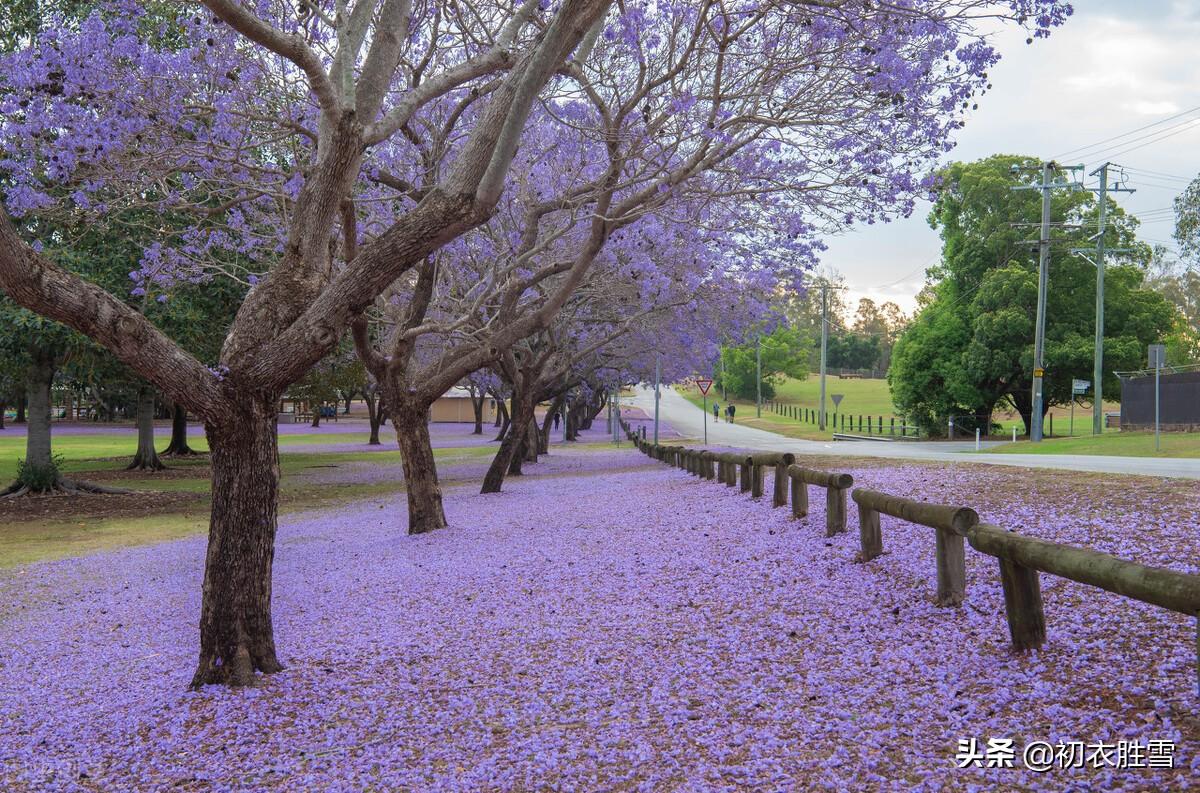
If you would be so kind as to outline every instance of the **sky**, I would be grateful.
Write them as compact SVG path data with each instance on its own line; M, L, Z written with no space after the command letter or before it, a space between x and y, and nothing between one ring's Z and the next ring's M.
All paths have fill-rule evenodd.
M1172 200L1200 170L1200 0L1077 0L1073 16L1049 38L1025 44L1026 34L1012 26L991 38L1003 59L988 73L994 88L982 97L948 159L972 161L1000 152L1085 165L1088 173L1107 160L1127 167L1125 184L1137 192L1115 196L1119 204L1142 219L1141 238L1174 247ZM880 303L890 299L910 313L924 281L924 270L938 260L941 242L926 220L931 204L922 201L912 216L883 225L865 226L825 241L830 246L822 258L822 268L833 268L845 278L850 311L864 295Z

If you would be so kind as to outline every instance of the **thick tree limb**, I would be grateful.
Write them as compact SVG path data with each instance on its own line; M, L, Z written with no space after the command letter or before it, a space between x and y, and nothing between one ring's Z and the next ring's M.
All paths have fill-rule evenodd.
M4 213L0 210L0 289L21 306L69 326L95 339L141 376L154 383L173 399L207 420L222 414L226 401L218 377L161 332L144 316L98 286L58 266L39 254L21 238Z

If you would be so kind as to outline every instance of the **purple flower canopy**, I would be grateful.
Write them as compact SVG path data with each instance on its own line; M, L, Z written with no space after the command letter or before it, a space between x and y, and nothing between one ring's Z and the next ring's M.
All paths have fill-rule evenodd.
M276 555L276 624L289 668L251 691L212 687L186 694L204 545L200 538L33 566L0 573L0 788L48 790L128 789L709 790L1184 789L1194 777L1199 753L1192 621L1107 593L1044 576L1050 642L1036 655L1010 653L994 559L969 554L969 604L956 610L934 607L933 531L884 518L885 557L856 565L854 532L826 539L821 498L806 519L658 464L633 451L591 448L555 451L497 495L451 485L447 492L448 530L411 537L401 533L404 496L283 518ZM1095 488L1082 478L1036 479L1032 492L1009 498L1030 475L1001 469L854 462L849 470L860 485L907 496L974 505L985 519L1017 531L1106 550L1138 561L1195 571L1197 494L1162 483L1145 492ZM1032 771L954 767L959 738L1063 741L1174 740L1175 769Z

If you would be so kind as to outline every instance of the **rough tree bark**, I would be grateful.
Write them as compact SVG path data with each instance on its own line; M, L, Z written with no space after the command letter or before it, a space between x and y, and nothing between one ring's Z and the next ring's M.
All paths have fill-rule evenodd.
M311 427L316 428L320 427L320 422L321 414L320 416L321 406L313 404L312 409L312 415L313 415Z
M137 449L133 459L125 470L161 471L167 467L160 460L155 447L154 432L155 395L152 389L144 387L139 390L137 409L137 424L138 436Z
M5 415L7 408L7 403L4 401L0 401L0 430L5 429Z
M510 428L511 420L510 414L505 400L497 399L497 424L500 428L499 432L493 441L503 441L507 436Z
M393 397L388 400L393 407L392 420L402 457L408 508L409 523L408 534L420 534L447 526L427 420L427 411L423 406L408 404Z
M276 656L271 615L272 569L277 519L279 468L275 419L276 398L238 401L238 411L219 424L205 423L211 453L212 469L212 501L208 549L203 587L200 628L201 642L199 663L191 684L193 688L212 683L247 685L255 683L255 672L272 673L283 669Z
M27 400L25 396L19 394L16 404L16 410L14 419L14 423L26 423L26 404Z
M187 425L187 410L183 405L175 403L172 410L172 427L170 443L160 455L170 457L193 456L199 454L188 444Z
M28 424L25 461L26 465L44 467L52 464L51 408L51 389L57 366L54 356L41 351L33 351L31 355L32 360L28 369L26 399Z
M54 353L35 348L30 354L31 363L27 370L26 386L27 422L26 451L24 459L27 466L43 469L53 466L51 410L52 406L51 388L59 363ZM65 479L59 474L46 490L73 493L83 492L104 493L126 493L130 491ZM31 492L30 487L19 480L0 491L0 498L16 498Z
M506 473L511 473L514 460L517 464L516 474L520 474L521 446L528 436L518 428L527 427L533 419L534 406L532 396L526 397L517 392L513 399L513 413L510 422L511 429L505 436L484 478L481 493L499 493Z
M474 427L472 433L481 435L483 431L483 412L486 395L480 388L477 395L473 389L471 392L471 398L474 414Z
M364 399L367 408L370 431L368 445L382 445L379 436L381 421L383 414L382 405L377 399L376 395L370 390L364 392Z

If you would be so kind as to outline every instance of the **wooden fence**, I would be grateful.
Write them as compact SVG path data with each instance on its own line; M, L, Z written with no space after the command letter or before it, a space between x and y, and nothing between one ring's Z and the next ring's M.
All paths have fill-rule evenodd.
M888 515L935 530L936 603L944 607L961 607L967 595L966 546L996 559L1011 639L1016 651L1041 647L1047 635L1039 572L1053 575L1196 618L1197 622L1197 682L1200 696L1200 576L1135 563L1101 552L1021 535L981 521L971 508L921 502L859 487L850 493L858 508L861 546L857 561L868 563L884 554L880 515ZM854 485L850 474L819 471L796 465L792 453L722 453L649 443L627 428L627 434L645 455L731 487L738 484L755 499L763 496L765 468L775 468L773 508L787 505L789 484L793 516L800 518L808 514L808 485L826 488L826 532L828 537L846 530L846 493Z

